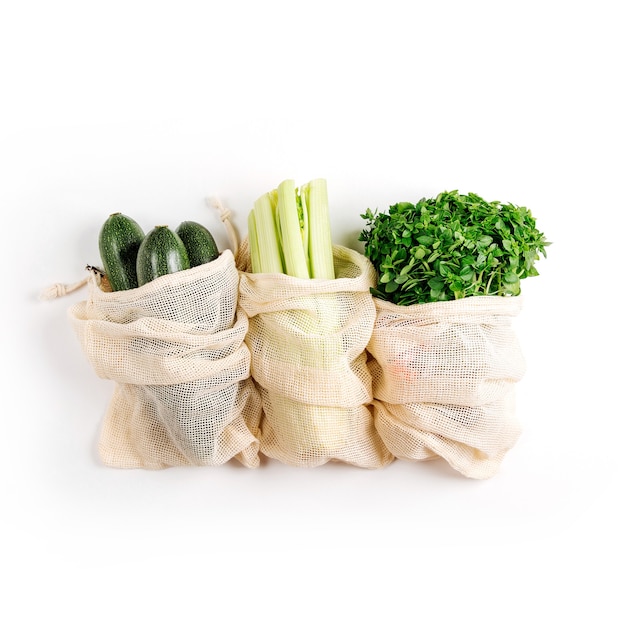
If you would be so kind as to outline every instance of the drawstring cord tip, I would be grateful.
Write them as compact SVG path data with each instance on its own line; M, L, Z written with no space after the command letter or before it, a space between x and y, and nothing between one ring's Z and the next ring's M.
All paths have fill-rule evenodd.
M39 295L39 299L43 301L47 301L66 296L66 295L75 291L85 286L88 281L88 277L78 282L70 284L60 283L56 283L42 290Z

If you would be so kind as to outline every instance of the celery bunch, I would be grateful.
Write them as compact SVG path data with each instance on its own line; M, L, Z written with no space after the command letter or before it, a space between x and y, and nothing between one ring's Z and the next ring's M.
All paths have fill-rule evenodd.
M331 279L335 278L326 180L322 179L315 179L296 189L294 181L289 179L280 183L277 188L264 194L256 200L248 218L248 235L252 269L253 273L281 273L300 278L312 278Z
M251 370L257 379L264 380L267 393L265 410L276 438L289 454L295 454L299 459L332 457L340 452L346 444L348 424L339 417L341 409L310 402L314 394L306 381L315 381L342 367L344 362L341 341L341 309L335 294L319 293L312 287L311 295L300 294L295 309L292 301L285 302L285 308L250 320L249 344L258 339L259 344L251 349L253 354ZM297 189L293 180L285 180L275 189L258 198L248 216L248 237L252 273L280 274L302 279L334 280L335 276L326 183L325 179L315 179ZM283 389L284 382L295 373L304 381L298 391ZM258 355L272 354L271 362ZM262 346L265 342L272 344L268 350Z

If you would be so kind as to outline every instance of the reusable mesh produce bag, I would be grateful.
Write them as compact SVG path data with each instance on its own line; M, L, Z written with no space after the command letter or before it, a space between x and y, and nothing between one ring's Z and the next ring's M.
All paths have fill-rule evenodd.
M212 262L160 277L138 288L115 292L103 292L95 278L88 280L89 298L69 308L69 315L84 352L98 376L115 381L115 389L104 419L99 444L99 453L104 463L114 467L155 469L184 465L216 466L235 458L246 467L259 466L258 442L251 431L257 428L261 410L260 396L250 376L250 353L244 341L249 321L237 304L239 276L232 251L226 249Z
M314 467L334 460L365 468L378 468L394 460L375 430L371 409L372 390L365 349L371 335L375 317L375 309L369 290L375 280L375 273L369 261L356 252L340 246L333 246L336 279L301 279L282 274L251 273L247 239L240 249L237 264L241 270L239 303L249 317L249 330L245 340L251 351L251 373L262 395L263 411L258 433L261 453L291 466Z
M489 478L497 472L506 453L516 443L521 431L515 416L515 384L525 374L525 362L511 324L521 307L521 297L477 296L451 301L402 306L374 298L377 314L368 350L372 357L368 363L373 379L374 412L376 428L386 446L396 457L407 460L424 460L440 456L455 469L470 478Z

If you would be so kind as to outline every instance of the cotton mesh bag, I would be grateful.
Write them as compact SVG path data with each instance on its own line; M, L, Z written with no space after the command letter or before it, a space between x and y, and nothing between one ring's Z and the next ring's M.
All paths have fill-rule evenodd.
M284 274L252 273L247 239L240 249L237 264L241 270L239 303L250 320L246 342L251 352L251 374L261 394L263 412L257 435L261 453L291 466L316 467L333 460L365 468L379 468L394 460L375 429L372 411L372 389L365 348L370 338L376 313L369 290L375 280L375 273L369 261L356 252L340 246L332 246L336 279L301 279Z
M373 380L374 411L376 428L387 448L399 459L418 461L441 457L460 473L471 478L490 478L497 472L506 453L514 446L521 432L515 413L515 385L525 373L525 362L511 323L522 307L520 297L476 296L457 300L404 306L374 298L377 314L368 350L371 356L369 366Z
M115 381L114 392L103 421L99 443L99 453L104 463L113 467L157 469L183 465L218 466L234 458L247 467L258 467L258 442L251 431L257 429L261 408L260 396L250 377L250 353L244 341L248 328L248 318L238 306L238 274L232 250L225 249L215 261L160 277L133 290L104 292L94 276L88 280L88 298L70 308L68 314L85 355L99 377Z

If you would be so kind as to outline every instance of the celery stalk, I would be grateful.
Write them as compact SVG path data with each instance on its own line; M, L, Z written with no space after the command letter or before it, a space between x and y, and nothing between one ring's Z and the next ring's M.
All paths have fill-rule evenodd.
M284 269L281 257L280 244L277 225L275 220L271 197L267 192L257 199L254 204L254 221L258 246L258 255L259 271L265 273L284 273Z
M335 279L328 200L326 180L322 179L315 179L302 187L302 194L306 199L306 205L308 209L308 242L309 271L311 278Z
M293 180L285 180L278 185L278 195L277 210L284 261L285 271L288 275L299 278L310 278L303 245L300 221L297 204L295 184Z
M268 197L272 208L272 213L275 226L275 233L278 246L280 260L283 270L283 274L285 271L285 265L281 233L279 218L277 209L278 199L278 193L276 188L266 193Z
M253 273L257 273L261 271L261 264L259 252L258 236L257 234L255 214L254 211L250 211L248 217L248 238L250 254L251 267Z
M308 200L305 194L300 193L300 190L296 188L295 191L301 237L301 244L303 248L309 276L312 277L310 270L309 245L309 214L307 202Z

